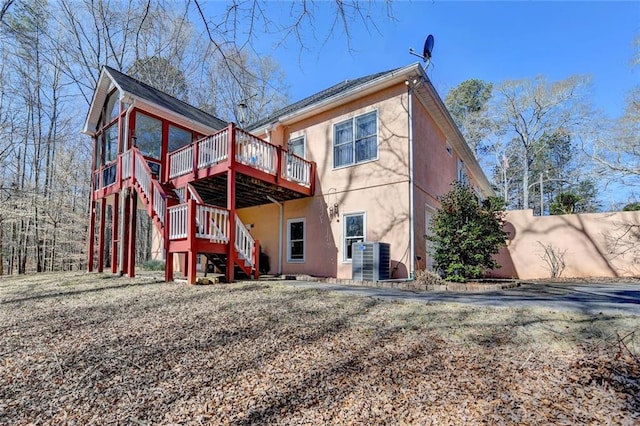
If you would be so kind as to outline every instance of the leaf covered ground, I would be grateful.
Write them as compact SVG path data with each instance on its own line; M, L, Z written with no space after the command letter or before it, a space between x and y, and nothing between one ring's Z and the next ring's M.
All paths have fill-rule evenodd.
M367 298L291 288L274 283L252 283L210 286L190 286L157 282L158 275L142 275L132 280L98 274L66 273L0 279L0 424L420 424L638 424L640 420L639 318L536 310L475 308L441 303L427 304L393 303Z

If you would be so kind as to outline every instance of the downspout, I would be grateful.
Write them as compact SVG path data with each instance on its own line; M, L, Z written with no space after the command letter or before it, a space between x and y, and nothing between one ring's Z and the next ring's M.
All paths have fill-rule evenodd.
M282 275L282 261L283 239L282 235L283 233L284 207L282 203L279 202L270 196L265 197L279 206L279 223L278 230L279 228L278 237L278 275Z
M414 218L415 211L414 210L415 205L414 194L414 163L413 159L414 155L413 126L413 91L422 83L422 79L418 80L417 78L412 81L406 80L405 83L408 88L408 132L409 154L409 186L410 210L409 214L410 240L410 269L408 279L413 280L415 276L415 232L414 227L415 223Z

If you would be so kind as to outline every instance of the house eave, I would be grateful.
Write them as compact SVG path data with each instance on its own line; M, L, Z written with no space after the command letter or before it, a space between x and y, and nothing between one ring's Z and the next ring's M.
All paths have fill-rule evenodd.
M103 69L98 80L97 87L94 94L84 126L81 133L94 137L96 134L96 128L100 115L101 107L104 103L109 92L114 88L118 89L120 96L120 100L143 110L163 116L176 123L195 130L205 135L215 133L220 130L184 116L169 109L161 106L129 92L124 91L107 69Z

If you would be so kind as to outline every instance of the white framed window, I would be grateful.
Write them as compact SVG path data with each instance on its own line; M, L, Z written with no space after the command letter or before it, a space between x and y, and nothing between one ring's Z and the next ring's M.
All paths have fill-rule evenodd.
M290 153L302 158L306 158L305 135L296 137L289 140L287 149L289 153Z
M306 226L306 222L305 218L297 218L287 220L287 261L293 263L300 263L305 261L305 246Z
M364 242L366 233L366 220L365 213L353 213L343 215L343 262L352 262L352 244L356 242Z
M378 158L377 117L377 111L373 111L336 124L334 126L333 153L334 157L333 164L334 168L342 167L374 160Z

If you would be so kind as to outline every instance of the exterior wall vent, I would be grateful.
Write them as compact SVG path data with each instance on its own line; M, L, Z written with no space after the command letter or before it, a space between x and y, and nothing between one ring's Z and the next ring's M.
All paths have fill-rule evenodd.
M357 242L352 244L352 279L355 281L375 281L386 280L390 278L390 246L388 243L376 242Z

